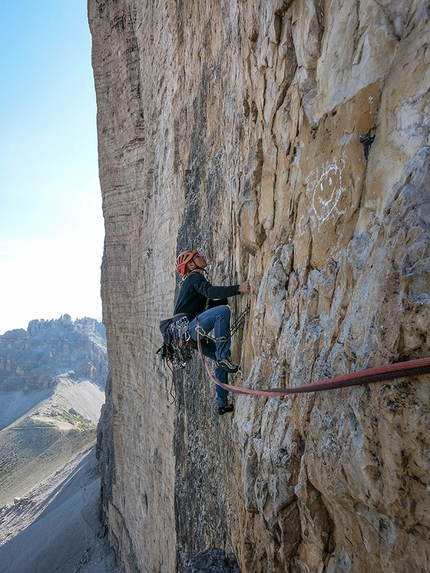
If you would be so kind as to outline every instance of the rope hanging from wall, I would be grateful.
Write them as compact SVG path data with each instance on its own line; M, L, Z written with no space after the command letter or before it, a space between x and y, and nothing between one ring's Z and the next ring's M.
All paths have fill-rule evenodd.
M409 377L430 373L430 357L418 359L376 367L328 379L315 382L292 388L275 388L259 390L224 384L215 378L206 362L202 352L200 336L198 333L197 340L198 352L205 368L210 378L214 383L228 391L233 393L272 397L280 397L285 395L324 391L396 379L400 378Z

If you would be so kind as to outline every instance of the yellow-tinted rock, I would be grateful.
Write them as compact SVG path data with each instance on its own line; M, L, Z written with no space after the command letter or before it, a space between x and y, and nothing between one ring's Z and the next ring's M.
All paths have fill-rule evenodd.
M127 571L184 571L199 550L215 547L234 553L242 572L344 573L425 571L428 565L429 501L428 376L283 399L237 396L235 417L217 415L212 384L196 358L175 380L176 403L170 405L170 374L158 363L155 351L162 344L157 323L173 313L173 296L178 283L172 262L183 248L202 249L211 264L209 279L215 284L236 284L252 276L252 295L232 298L229 305L236 316L250 303L248 319L233 342L233 355L243 366L231 382L255 388L295 386L332 376L429 354L430 278L429 16L427 4L421 0L370 1L257 0L186 3L88 0L98 111L100 170L106 231L102 292L112 378L109 430L101 442L104 481L102 503L111 539Z

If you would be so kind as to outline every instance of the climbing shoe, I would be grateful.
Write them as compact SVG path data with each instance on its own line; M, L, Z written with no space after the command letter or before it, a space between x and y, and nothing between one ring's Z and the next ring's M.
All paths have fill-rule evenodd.
M218 366L229 373L235 373L239 370L239 366L234 365L229 357L227 357L218 361L217 364Z
M227 404L223 406L218 408L218 411L219 415L223 415L234 411L234 405L232 404Z

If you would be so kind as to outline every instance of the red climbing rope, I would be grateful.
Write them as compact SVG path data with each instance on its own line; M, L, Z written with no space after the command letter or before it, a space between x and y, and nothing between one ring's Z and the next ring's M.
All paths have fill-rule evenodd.
M290 394L305 393L337 389L352 386L420 375L430 373L430 357L392 364L368 369L296 387L292 388L275 388L263 390L258 390L230 385L224 384L217 380L210 370L204 358L201 347L200 335L198 333L197 338L198 351L207 372L212 381L219 386L230 392L242 394L265 396L282 396Z

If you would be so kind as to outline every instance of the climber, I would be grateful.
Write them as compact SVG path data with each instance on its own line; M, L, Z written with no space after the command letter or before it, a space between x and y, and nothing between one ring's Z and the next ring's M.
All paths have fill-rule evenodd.
M224 384L228 384L228 373L236 373L240 367L233 364L230 358L230 309L227 305L227 297L233 296L250 291L250 283L249 279L241 285L221 286L212 286L204 276L205 269L207 265L206 258L196 251L188 250L181 253L178 257L175 264L177 271L184 277L178 297L175 304L174 314L185 313L189 321L188 332L193 340L197 342L197 331L202 335L202 350L204 355L215 361L215 377ZM228 402L228 392L217 385L216 390L216 404L220 415L234 411L234 406ZM214 340L204 337L214 330Z

